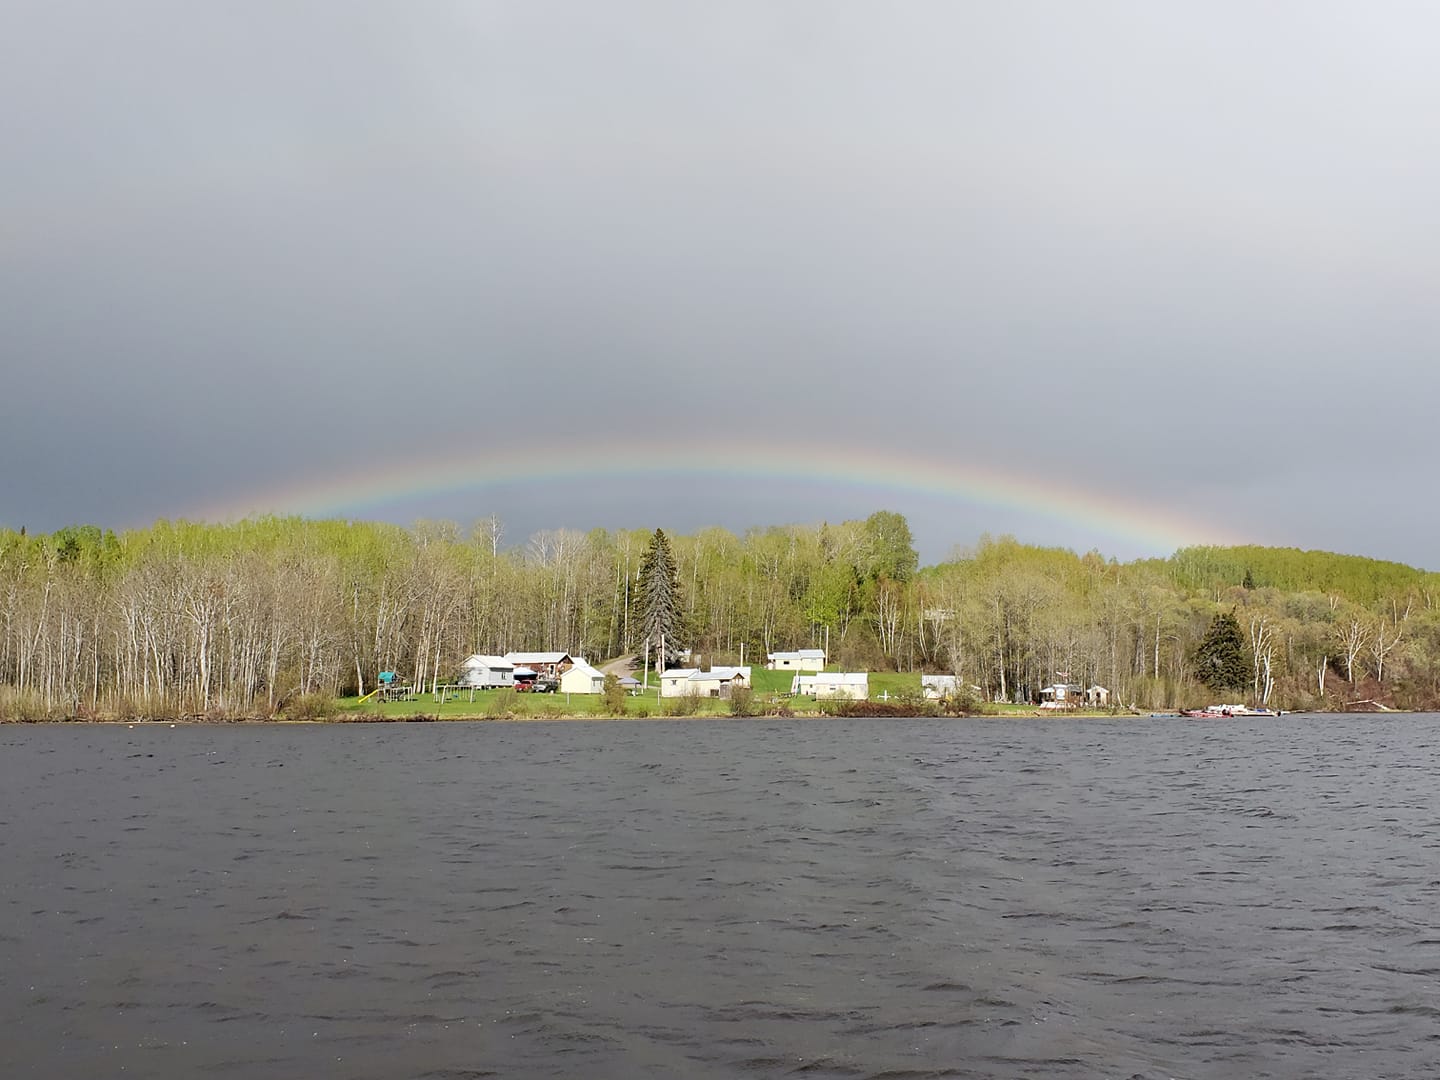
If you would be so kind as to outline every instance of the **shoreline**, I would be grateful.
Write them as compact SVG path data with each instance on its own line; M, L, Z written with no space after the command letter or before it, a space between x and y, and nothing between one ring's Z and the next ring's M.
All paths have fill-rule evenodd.
M0 721L0 728L91 726L140 728L179 727L357 726L395 724L506 723L598 723L676 721L697 722L713 721L746 722L770 720L803 720L807 721L860 720L886 721L924 719L931 720L1034 721L1103 720L1124 721L1181 719L1198 723L1240 720L1273 720L1288 716L1344 716L1415 715L1413 710L1389 709L1382 711L1294 711L1275 716L1203 718L1133 713L1102 713L1098 712L935 715L920 713L907 715L879 714L837 715L807 711L786 716L762 713L746 717L722 714L692 715L608 715L586 714L543 716L432 715L426 714L298 719L274 719L255 717L216 719L177 717L117 720L81 718Z

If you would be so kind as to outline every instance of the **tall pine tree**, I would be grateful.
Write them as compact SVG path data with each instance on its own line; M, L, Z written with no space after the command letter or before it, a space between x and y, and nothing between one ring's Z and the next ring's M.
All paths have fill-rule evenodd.
M1215 615L1207 632L1197 648L1194 659L1197 677L1214 691L1243 690L1250 684L1250 662L1245 636L1233 612Z
M637 599L638 617L643 644L647 643L656 659L656 669L663 671L668 665L669 656L678 651L681 628L681 601L677 567L668 538L661 529L657 528L640 565L640 585Z

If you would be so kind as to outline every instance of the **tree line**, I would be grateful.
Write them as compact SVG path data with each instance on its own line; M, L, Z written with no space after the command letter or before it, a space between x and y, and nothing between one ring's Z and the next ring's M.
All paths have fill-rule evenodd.
M1396 563L1295 549L1198 547L1132 563L990 536L932 566L920 567L907 521L884 510L859 521L673 535L657 530L544 531L508 544L503 522L493 515L464 530L452 523L421 523L407 529L384 523L263 517L225 525L166 521L121 534L86 525L35 535L0 529L0 716L270 715L296 695L365 693L383 669L422 686L448 681L471 652L562 650L597 661L650 649L688 647L699 663L759 662L770 651L822 646L842 669L953 672L990 700L1032 700L1053 681L1106 685L1114 700L1150 710L1203 703L1224 692L1275 708L1324 708L1375 697L1400 706L1429 707L1440 701L1440 576ZM1218 664L1201 648L1219 616L1233 621L1240 645Z

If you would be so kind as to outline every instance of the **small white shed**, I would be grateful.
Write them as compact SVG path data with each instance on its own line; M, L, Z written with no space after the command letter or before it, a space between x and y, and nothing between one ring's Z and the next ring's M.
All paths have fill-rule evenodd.
M961 684L958 676L952 674L930 675L921 674L921 689L923 697L930 700L937 700L956 694L960 689Z
M563 672L559 679L559 691L563 693L598 694L603 692L605 675L582 659L576 659L573 666Z
M975 695L984 694L981 687L963 682L960 676L949 674L921 675L921 689L923 697L930 700L939 700L965 692Z
M682 668L664 670L660 676L660 698L681 697L686 695L690 677L696 673L698 669Z

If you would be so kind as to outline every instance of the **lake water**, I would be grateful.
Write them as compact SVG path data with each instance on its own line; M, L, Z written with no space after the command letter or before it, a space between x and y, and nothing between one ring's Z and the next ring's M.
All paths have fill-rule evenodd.
M1193 721L794 720L337 726L0 727L0 1077L321 1077L389 1078L558 1077L1060 1077L1432 1077L1440 1074L1440 715Z

